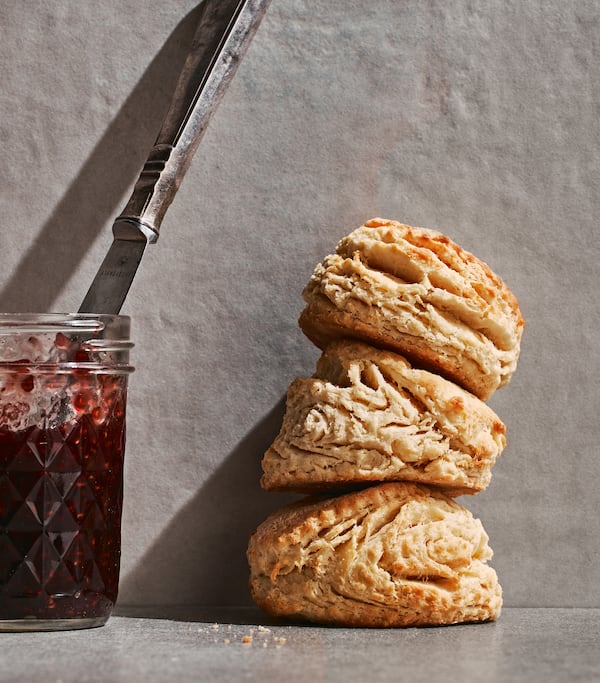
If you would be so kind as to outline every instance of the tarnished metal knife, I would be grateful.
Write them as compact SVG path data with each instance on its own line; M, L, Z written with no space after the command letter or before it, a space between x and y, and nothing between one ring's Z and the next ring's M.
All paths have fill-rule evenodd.
M221 99L271 0L205 0L200 9L201 15L191 48L175 90L171 104L155 143L145 163L128 203L113 224L113 242L80 307L79 312L116 314L120 311L147 244L154 243L158 239L161 222L176 193L211 117Z

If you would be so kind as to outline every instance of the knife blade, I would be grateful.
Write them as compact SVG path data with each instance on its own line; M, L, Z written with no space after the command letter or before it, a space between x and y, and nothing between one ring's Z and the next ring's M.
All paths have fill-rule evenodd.
M112 225L113 241L79 309L79 313L97 313L118 314L125 300L147 245L157 241L164 216L176 193L209 122L246 51L268 7L270 0L206 0L202 4L198 27L160 131L143 167L128 203Z

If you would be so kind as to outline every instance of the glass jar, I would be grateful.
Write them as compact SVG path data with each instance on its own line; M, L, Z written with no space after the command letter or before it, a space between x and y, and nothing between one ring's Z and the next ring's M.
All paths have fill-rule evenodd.
M129 340L130 320L125 316L82 314L0 314L0 630L57 630L100 626L107 621L117 598L120 560L127 379L133 369L129 364L129 352L133 345Z

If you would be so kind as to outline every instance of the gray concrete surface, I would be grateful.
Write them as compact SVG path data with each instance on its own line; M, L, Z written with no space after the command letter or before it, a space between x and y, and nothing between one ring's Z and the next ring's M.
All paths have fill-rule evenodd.
M497 393L490 402L508 425L508 445L487 492L464 501L484 522L508 606L600 607L599 429L600 307L598 272L600 53L600 8L594 0L507 2L360 0L275 0L210 128L162 228L161 240L148 251L123 312L133 316L136 372L131 381L121 604L247 605L245 549L248 532L286 498L259 491L259 460L280 426L282 397L293 378L312 373L317 353L297 329L301 290L318 260L333 249L338 238L377 214L442 230L492 265L519 297L527 323L519 368L511 384ZM3 163L0 191L0 310L75 310L110 243L110 224L121 208L156 133L194 26L197 1L122 0L41 2L0 0L0 123ZM109 631L47 642L97 638L117 647L123 672L153 662L151 645L135 644L145 656L131 661L125 626L157 634L167 623L115 622ZM516 645L508 618L502 626L444 632L443 639L475 638ZM292 648L266 653L253 666L275 671ZM414 635L369 636L385 654ZM452 666L469 667L464 639ZM419 641L441 637L434 632L418 632ZM254 648L237 656L261 657Z
M0 681L8 683L31 683L42 680L51 683L157 682L161 681L238 683L245 680L266 683L288 681L363 683L367 681L405 681L429 683L456 681L463 683L591 683L600 679L600 658L597 635L600 624L600 609L507 609L497 623L405 630L357 630L311 627L273 623L255 611L223 610L180 613L172 620L135 617L113 617L106 626L95 630L40 634L2 634L0 641L3 655L0 664Z

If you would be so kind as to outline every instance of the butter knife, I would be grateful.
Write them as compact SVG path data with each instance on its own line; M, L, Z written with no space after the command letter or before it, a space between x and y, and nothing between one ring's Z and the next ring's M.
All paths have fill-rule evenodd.
M113 241L79 309L79 313L96 313L117 314L121 309L147 245L157 242L162 220L176 193L208 124L240 62L265 13L270 0L205 0L202 5L198 27L162 127L143 167L130 198L122 212L113 223Z

